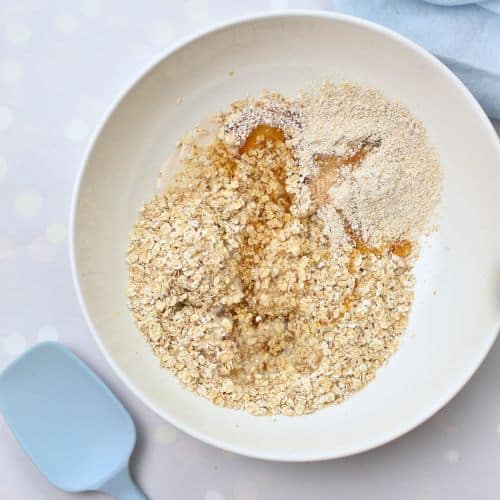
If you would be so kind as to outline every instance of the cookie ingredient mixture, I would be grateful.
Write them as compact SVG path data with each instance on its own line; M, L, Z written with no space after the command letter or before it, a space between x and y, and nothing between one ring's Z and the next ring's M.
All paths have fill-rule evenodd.
M413 296L412 266L418 254L418 237L425 231L440 194L439 164L421 123L402 105L388 100L378 91L349 84L336 85L328 81L320 87L305 90L293 99L267 92L262 98L236 101L228 111L212 118L210 130L201 125L181 140L174 157L184 167L173 183L167 185L163 174L159 193L143 207L130 237L128 256L130 309L137 324L161 362L191 390L219 404L257 414L304 414L343 400L366 385L395 350L404 331Z

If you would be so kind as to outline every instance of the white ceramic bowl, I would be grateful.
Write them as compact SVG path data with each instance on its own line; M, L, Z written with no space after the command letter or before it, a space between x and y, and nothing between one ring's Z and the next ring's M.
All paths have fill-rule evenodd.
M379 26L350 17L325 13L295 12L251 17L222 25L182 42L143 74L112 108L90 148L76 188L72 225L72 258L76 286L89 326L104 355L128 387L150 408L179 428L204 441L241 454L274 460L307 461L345 456L383 444L417 426L444 405L464 385L482 361L494 341L499 327L499 279L500 233L498 225L500 190L500 150L497 137L483 111L458 79L433 57L407 40ZM161 367L132 322L127 306L125 253L127 237L141 204L153 195L156 177L162 163L173 150L175 142L201 118L223 108L246 93L258 95L264 87L288 94L312 81L326 78L353 81L379 88L390 98L400 99L423 121L439 154L444 174L444 187L439 231L425 246L416 269L416 297L401 348L379 372L375 381L343 404L300 417L257 417L217 406L189 392Z

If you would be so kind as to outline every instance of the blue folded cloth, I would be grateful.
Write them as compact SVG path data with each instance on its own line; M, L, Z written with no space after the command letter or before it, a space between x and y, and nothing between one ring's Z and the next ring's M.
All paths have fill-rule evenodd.
M500 119L500 0L479 1L465 0L330 0L330 8L335 11L353 15L371 20L402 34L426 48L443 61L465 84L475 96L490 117Z

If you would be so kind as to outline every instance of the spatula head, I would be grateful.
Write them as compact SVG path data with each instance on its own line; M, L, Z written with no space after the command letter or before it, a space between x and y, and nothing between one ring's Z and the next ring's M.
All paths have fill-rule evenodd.
M0 376L0 409L20 444L24 448L40 471L57 487L69 491L80 491L96 489L127 464L135 443L136 436L133 421L123 406L104 384L82 361L59 343L46 342L37 345L12 363Z

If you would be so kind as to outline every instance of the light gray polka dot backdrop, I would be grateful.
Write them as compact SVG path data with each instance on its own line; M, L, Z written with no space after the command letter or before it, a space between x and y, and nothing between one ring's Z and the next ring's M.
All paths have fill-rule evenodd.
M245 1L171 0L143 1L95 0L1 0L0 13L0 368L6 366L14 357L41 340L60 340L72 348L102 376L129 408L138 426L138 445L131 464L135 475L151 499L222 500L358 499L385 500L496 499L500 497L500 344L496 345L469 384L446 408L413 432L382 448L355 457L314 464L286 464L270 463L239 457L216 449L192 439L161 420L132 396L109 368L91 338L78 307L70 274L67 238L71 192L89 136L111 102L147 64L164 52L166 46L181 37L208 24L252 11L309 5L324 6L326 2L288 2L284 0L257 0L249 7ZM43 479L15 442L4 421L0 417L0 500L68 499L77 497L57 491ZM94 499L105 497L91 493L83 498Z

